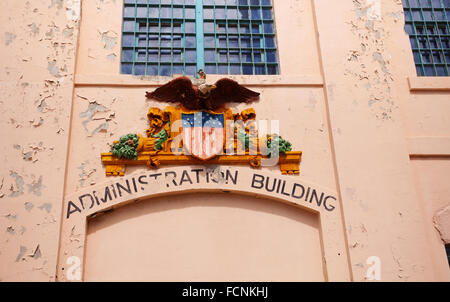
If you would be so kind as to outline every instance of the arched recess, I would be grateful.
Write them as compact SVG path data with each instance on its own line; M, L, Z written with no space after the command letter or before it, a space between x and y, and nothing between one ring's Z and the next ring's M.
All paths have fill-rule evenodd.
M341 220L341 211L335 192L304 181L300 177L284 176L270 172L262 171L241 167L231 167L217 166L213 167L191 166L160 169L113 179L103 184L85 189L65 198L64 205L57 273L58 281L81 281L85 262L87 220L100 214L140 200L180 194L202 193L206 192L239 194L281 202L300 208L318 215L319 219L320 240L322 245L324 273L326 281L350 281L350 276L346 245L343 226Z

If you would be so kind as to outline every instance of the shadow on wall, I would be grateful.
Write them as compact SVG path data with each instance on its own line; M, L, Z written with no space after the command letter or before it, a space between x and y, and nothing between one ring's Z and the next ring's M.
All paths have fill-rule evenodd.
M323 281L322 252L320 241L319 220L317 215L282 203L246 196L230 194L202 193L178 195L143 201L123 207L89 221L87 238L85 271L84 280L89 281Z

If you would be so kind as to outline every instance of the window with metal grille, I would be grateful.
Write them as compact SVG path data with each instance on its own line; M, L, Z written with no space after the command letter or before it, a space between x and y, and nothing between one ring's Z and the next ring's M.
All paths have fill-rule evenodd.
M405 16L405 31L409 34L417 72L417 76L448 76L450 72L450 0L403 0L403 4Z
M278 58L272 5L271 0L124 0L121 73L137 75L153 75L170 76L174 74L195 75L199 69L203 69L208 74L274 75L279 73Z

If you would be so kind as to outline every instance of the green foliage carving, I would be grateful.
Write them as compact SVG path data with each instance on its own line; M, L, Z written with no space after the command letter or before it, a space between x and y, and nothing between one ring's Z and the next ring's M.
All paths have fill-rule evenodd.
M278 143L279 149L279 154L286 154L286 152L292 151L292 145L290 142L275 134L276 135L267 135L267 140L268 156L272 158L272 148L276 146Z
M112 148L112 152L114 156L116 156L120 159L124 158L127 159L132 160L136 160L138 154L137 150L136 150L139 144L139 137L135 134L127 134L129 135L122 136L119 141L119 142L115 144Z
M238 131L237 138L242 144L243 148L246 150L250 148L250 136L242 129L241 129Z
M164 128L162 131L155 135L152 134L151 137L153 138L157 138L156 142L155 140L155 145L154 147L155 151L162 150L162 146L165 141L167 141L168 137L168 133L167 132Z

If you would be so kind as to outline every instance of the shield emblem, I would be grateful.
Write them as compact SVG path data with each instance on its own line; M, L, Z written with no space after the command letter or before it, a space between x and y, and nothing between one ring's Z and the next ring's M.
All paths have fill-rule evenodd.
M190 114L182 114L183 140L184 149L191 155L202 160L208 160L222 153L224 144L224 114L217 114L205 112L197 112Z

